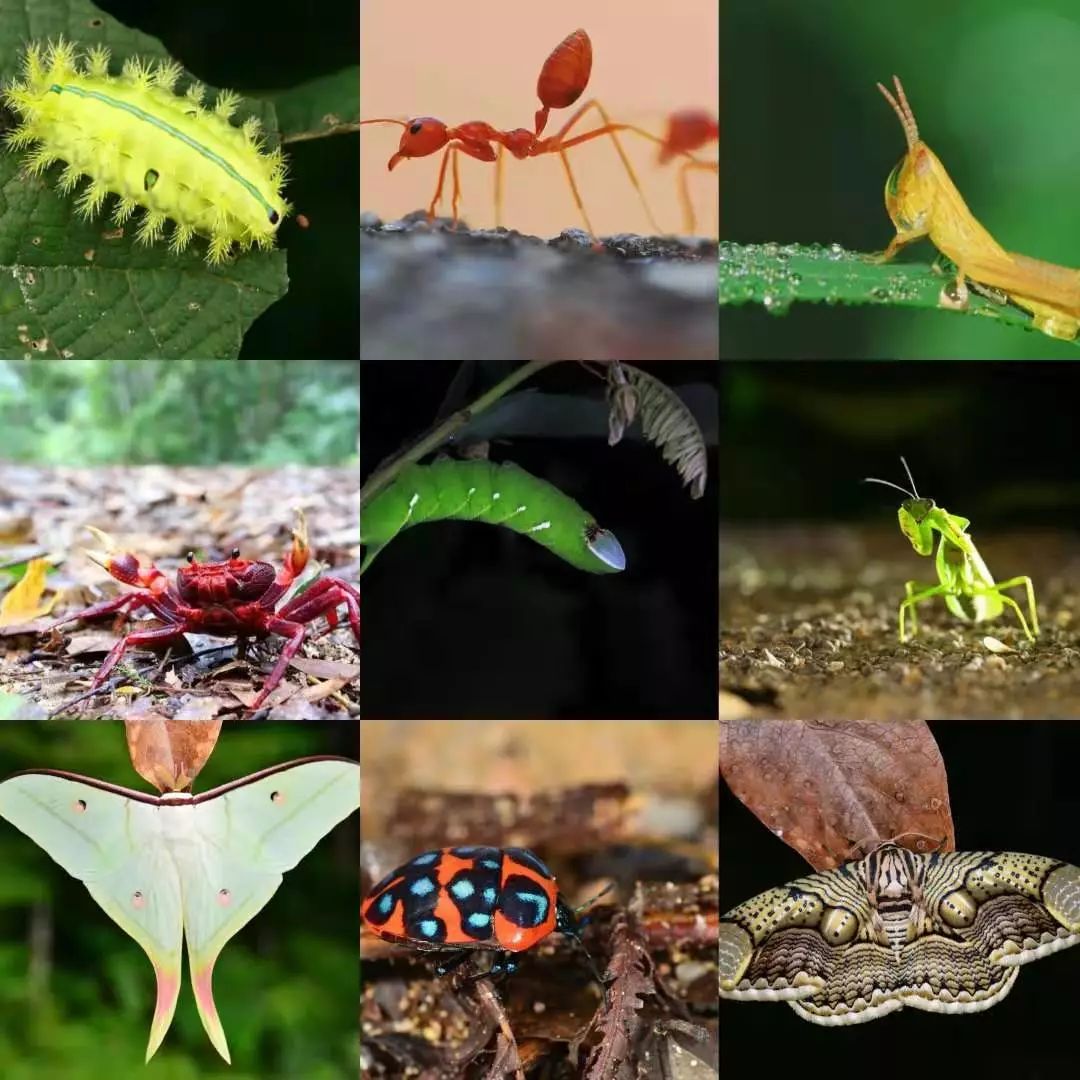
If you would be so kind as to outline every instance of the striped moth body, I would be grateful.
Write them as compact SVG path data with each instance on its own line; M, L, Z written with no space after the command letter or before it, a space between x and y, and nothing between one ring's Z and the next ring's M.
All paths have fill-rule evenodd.
M361 512L361 541L367 548L361 571L367 568L381 549L402 530L421 523L446 519L473 520L502 525L532 539L577 568L594 573L613 573L625 569L626 557L615 535L599 526L583 508L552 485L511 463L497 464L487 461L440 461L433 464L408 466L388 487L379 492Z
M168 221L173 223L168 245L175 254L185 249L197 234L209 239L205 259L211 266L228 261L236 249L273 248L279 224L290 211L282 196L286 165L280 149L264 152L257 118L249 117L240 127L229 123L240 97L224 90L210 109L203 105L204 87L193 82L182 95L173 92L183 72L178 64L128 58L120 75L109 75L109 50L99 46L88 51L80 62L75 45L62 39L54 43L31 43L25 50L21 78L4 89L3 100L19 117L19 126L4 138L10 150L28 150L23 170L33 177L62 161L57 190L68 195L87 178L76 200L77 213L88 220L98 213L110 195L118 197L110 217L114 225L123 226L140 210L135 239L145 245L163 237Z

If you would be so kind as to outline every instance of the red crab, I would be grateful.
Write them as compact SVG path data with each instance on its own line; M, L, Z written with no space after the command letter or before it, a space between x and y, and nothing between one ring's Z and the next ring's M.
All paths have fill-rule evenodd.
M307 634L307 624L324 615L330 631L338 625L337 607L344 605L356 642L360 643L359 592L354 586L334 577L320 577L306 591L275 610L275 606L306 566L310 551L304 514L297 510L298 524L281 570L275 573L272 563L241 559L237 548L227 561L199 563L189 552L186 565L176 571L175 585L153 564L144 570L133 552L86 553L119 581L140 589L97 604L49 624L45 633L75 620L92 618L118 611L146 608L164 624L129 632L112 648L95 676L91 689L101 686L129 646L171 643L187 632L239 638L241 655L249 639L276 634L289 639L250 710L258 710L279 681ZM113 539L96 528L87 528L112 550Z

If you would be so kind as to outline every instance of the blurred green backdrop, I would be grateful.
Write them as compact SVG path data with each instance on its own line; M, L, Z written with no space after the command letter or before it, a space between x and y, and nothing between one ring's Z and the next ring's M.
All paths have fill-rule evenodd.
M358 367L350 361L208 361L186 360L123 362L98 360L58 362L0 361L0 460L62 465L147 464L193 465L245 464L267 468L286 463L336 465L356 463L359 402Z
M358 1075L358 826L352 817L335 829L286 878L265 909L226 946L215 969L215 997L234 1061L230 1068L220 1059L204 1033L193 1002L186 968L176 1015L163 1044L148 1067L143 1063L154 999L153 969L141 948L105 915L85 890L21 832L0 818L0 1074L7 1080L121 1080L131 1077L159 1080L290 1078L331 1080ZM6 724L0 732L0 779L27 767L67 769L141 790L148 788L131 768L122 725L113 722ZM328 753L356 758L356 733L351 725L280 725L227 726L194 788L198 792L292 758Z
M721 224L724 239L742 242L835 242L860 252L881 251L894 233L882 200L885 180L906 149L899 122L874 86L898 74L903 82L924 140L936 152L974 214L1007 250L1080 268L1080 8L1071 0L992 0L955 4L926 0L873 4L857 0L728 0L721 8L722 59ZM922 311L796 304L785 317L765 314L758 304L721 311L721 356L729 357L1080 358L1077 346L979 319ZM912 246L900 259L930 263L936 252L927 240Z

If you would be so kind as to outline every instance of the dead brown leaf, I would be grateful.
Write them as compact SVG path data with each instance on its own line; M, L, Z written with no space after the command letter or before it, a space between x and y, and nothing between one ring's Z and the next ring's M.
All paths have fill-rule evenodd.
M343 685L360 675L360 664L318 658L296 657L290 660L290 666L312 677L322 679L340 679Z
M218 715L227 703L224 698L191 698L183 703L176 719L167 719L148 710L143 716L129 714L124 720L129 753L135 770L146 780L160 791L179 791L189 789L216 744L222 722Z
M892 839L918 850L954 850L955 842L944 763L931 732L924 722L754 720L722 720L720 724L720 769L732 792L776 835L802 854L816 870L830 869Z

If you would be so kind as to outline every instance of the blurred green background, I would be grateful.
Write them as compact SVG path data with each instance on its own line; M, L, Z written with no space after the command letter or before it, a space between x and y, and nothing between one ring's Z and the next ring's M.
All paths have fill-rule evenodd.
M1080 7L1071 0L991 0L954 4L925 0L872 4L859 0L730 0L721 7L722 62L721 223L723 238L740 242L834 242L862 252L881 251L894 233L882 200L885 180L906 149L900 125L874 84L901 77L924 139L939 157L974 214L1005 248L1074 268L1080 265ZM979 319L929 311L795 304L786 316L769 316L756 304L721 311L721 356L735 358L789 357L1080 358L1077 346ZM899 256L904 261L932 262L936 250L925 240Z
M207 361L185 360L125 362L98 360L58 362L0 361L0 460L71 466L126 464L213 465L227 463L269 467L287 463L341 465L358 462L357 438L359 406L358 367L350 361Z
M265 909L226 946L215 968L214 994L233 1058L231 1068L220 1059L204 1033L193 1002L186 968L176 1015L163 1044L148 1067L143 1064L154 1000L153 970L142 949L105 915L85 890L21 832L0 818L0 1074L7 1080L123 1080L128 1077L162 1080L285 1078L331 1080L358 1075L358 831L355 817L335 828L286 878ZM131 768L122 725L110 722L5 724L0 732L0 779L26 768L63 768L145 791L147 787ZM194 788L197 792L297 757L327 753L356 758L356 733L351 725L280 725L227 726Z

